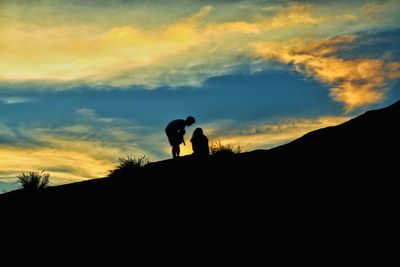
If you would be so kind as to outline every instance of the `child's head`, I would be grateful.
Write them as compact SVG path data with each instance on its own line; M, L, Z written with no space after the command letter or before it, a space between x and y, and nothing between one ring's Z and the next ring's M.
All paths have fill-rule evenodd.
M198 136L203 135L203 131L202 128L196 128L193 133L193 136Z

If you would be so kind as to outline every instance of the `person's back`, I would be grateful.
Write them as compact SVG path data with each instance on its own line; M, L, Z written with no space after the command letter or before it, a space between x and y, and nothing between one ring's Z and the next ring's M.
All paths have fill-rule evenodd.
M193 155L199 157L204 157L209 155L209 146L208 142L209 142L208 138L203 134L203 130L200 128L196 128L190 141L192 142Z
M179 131L185 128L186 126L186 121L182 119L178 119L171 121L167 126L165 130L168 136L168 134L169 134L173 135L179 133Z

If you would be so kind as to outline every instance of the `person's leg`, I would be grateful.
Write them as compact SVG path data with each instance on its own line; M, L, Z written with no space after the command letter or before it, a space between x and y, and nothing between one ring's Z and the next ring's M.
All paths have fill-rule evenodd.
M176 145L172 146L172 152L173 158L175 158L179 157L180 151L179 145Z
M174 159L175 157L175 146L172 146L172 155Z

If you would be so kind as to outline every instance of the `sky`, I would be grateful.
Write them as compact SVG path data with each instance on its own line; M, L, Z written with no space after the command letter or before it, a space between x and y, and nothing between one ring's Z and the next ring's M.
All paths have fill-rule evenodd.
M172 120L194 115L197 123L187 128L186 137L187 145L181 147L183 156L192 152L189 140L195 127L201 127L211 143L219 142L241 147L242 151L271 148L295 139L312 130L339 124L368 110L384 107L400 99L400 16L400 2L396 0L344 1L225 0L178 0L170 1L86 0L0 0L0 193L16 187L16 177L23 172L47 170L50 174L50 184L55 185L102 177L117 164L119 158L146 156L152 162L171 158L170 146L164 132L165 126Z

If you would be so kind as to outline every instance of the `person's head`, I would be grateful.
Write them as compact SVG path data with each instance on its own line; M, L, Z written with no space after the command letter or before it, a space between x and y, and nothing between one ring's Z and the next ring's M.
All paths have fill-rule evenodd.
M193 136L199 136L203 135L203 131L202 128L196 128L193 133Z
M188 116L186 119L186 125L189 126L193 124L194 122L195 124L195 118L191 116Z

